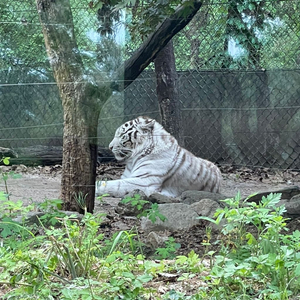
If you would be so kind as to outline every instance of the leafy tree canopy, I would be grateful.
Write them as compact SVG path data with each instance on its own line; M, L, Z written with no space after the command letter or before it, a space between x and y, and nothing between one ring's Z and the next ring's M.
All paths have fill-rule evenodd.
M231 0L224 3L214 0L206 0L198 14L183 32L174 38L174 43L178 69L185 70L190 68L211 69L218 69L225 66L229 68L260 68L297 67L299 63L299 41L300 23L297 17L300 7L300 2L295 0L285 1L272 0L268 1L252 0ZM124 1L112 0L83 2L79 0L71 0L75 30L79 49L87 68L96 67L107 73L119 66L121 61L128 57L165 17L173 13L178 5L182 5L181 1L177 0L168 1L164 0L128 0ZM0 69L5 70L14 67L26 67L37 70L49 69L43 38L34 0L20 0L8 2L2 1L0 5ZM117 26L125 28L126 41L125 45L127 56L123 56L120 46L116 45L115 38ZM186 0L183 4L187 8L194 3ZM231 49L226 49L225 44L230 44ZM194 66L190 61L194 57Z

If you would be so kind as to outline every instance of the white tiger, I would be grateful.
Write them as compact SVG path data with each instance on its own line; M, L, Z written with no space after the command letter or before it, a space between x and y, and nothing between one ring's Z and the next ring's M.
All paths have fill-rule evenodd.
M114 138L109 146L118 161L127 163L123 174L119 180L105 181L100 181L96 182L96 195L109 194L116 197L121 197L133 190L138 189L143 191L147 195L157 192L167 196L178 197L183 191L190 190L202 190L212 192L219 192L220 184L222 176L218 167L211 162L195 156L190 152L179 146L177 140L170 134L156 121L147 117L141 116L133 120L126 122L117 129Z

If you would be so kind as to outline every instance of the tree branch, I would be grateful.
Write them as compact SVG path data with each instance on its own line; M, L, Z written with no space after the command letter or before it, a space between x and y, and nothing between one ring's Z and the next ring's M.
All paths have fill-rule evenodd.
M125 63L123 68L118 71L116 81L112 85L112 89L121 91L131 84L148 65L153 61L160 50L164 48L171 39L191 21L194 16L202 6L202 1L195 0L193 6L188 7L183 4L176 10L174 14L164 20L139 48Z

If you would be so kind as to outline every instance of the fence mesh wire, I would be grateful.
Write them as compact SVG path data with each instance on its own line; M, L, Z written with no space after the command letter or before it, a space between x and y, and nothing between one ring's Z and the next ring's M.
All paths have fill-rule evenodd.
M178 76L178 89L183 122L185 147L195 154L221 164L230 164L242 166L261 166L281 168L300 169L300 69L300 22L298 17L300 12L300 2L296 0L277 1L231 0L223 2L210 0L206 2L188 26L173 38ZM46 54L42 32L34 0L18 0L0 4L0 147L14 148L17 153L19 148L40 145L49 146L62 145L63 121L63 111L57 87ZM107 147L117 127L124 122L139 115L147 115L160 120L159 108L156 93L156 79L153 66L149 66L123 93L114 92L102 109L98 129L99 147ZM86 68L99 67L109 78L111 71L119 65L121 60L129 56L138 45L129 41L121 46L113 45L98 34L99 21L94 10L89 9L88 2L71 0L76 37ZM123 42L128 33L125 22L120 25L115 39Z

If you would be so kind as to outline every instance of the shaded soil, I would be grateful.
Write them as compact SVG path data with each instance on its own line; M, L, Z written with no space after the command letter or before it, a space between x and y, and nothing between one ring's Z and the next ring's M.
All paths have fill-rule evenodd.
M228 197L233 196L239 191L243 197L245 197L256 192L272 191L293 185L300 185L300 173L292 171L280 171L263 168L262 170L258 168L253 170L248 168L221 167L223 178L221 193ZM61 166L32 167L26 167L21 165L9 167L1 166L2 170L6 172L12 170L16 173L22 174L22 178L16 179L10 178L7 182L8 189L10 194L10 199L14 201L21 200L26 204L34 202L42 202L46 199L57 199L60 195ZM205 220L200 224L186 231L180 231L171 233L167 232L161 233L165 236L172 236L181 246L177 254L186 254L193 250L201 256L208 250L217 250L220 246L214 243L219 237L219 233L214 231L211 234L210 247L206 249L201 243L208 240L206 228L208 224ZM112 236L113 233L120 230L130 230L133 226L139 227L139 221L132 217L122 217L115 213L115 209L120 199L114 198L104 198L101 203L97 200L95 204L95 211L108 214L101 229L107 238ZM99 180L104 179L110 180L119 178L123 170L120 165L101 165L97 171ZM289 222L290 232L296 230L300 230L300 219L296 219ZM142 241L146 241L146 235L139 229L139 235ZM0 191L5 191L5 186L3 180L0 183ZM153 249L148 249L150 255Z

